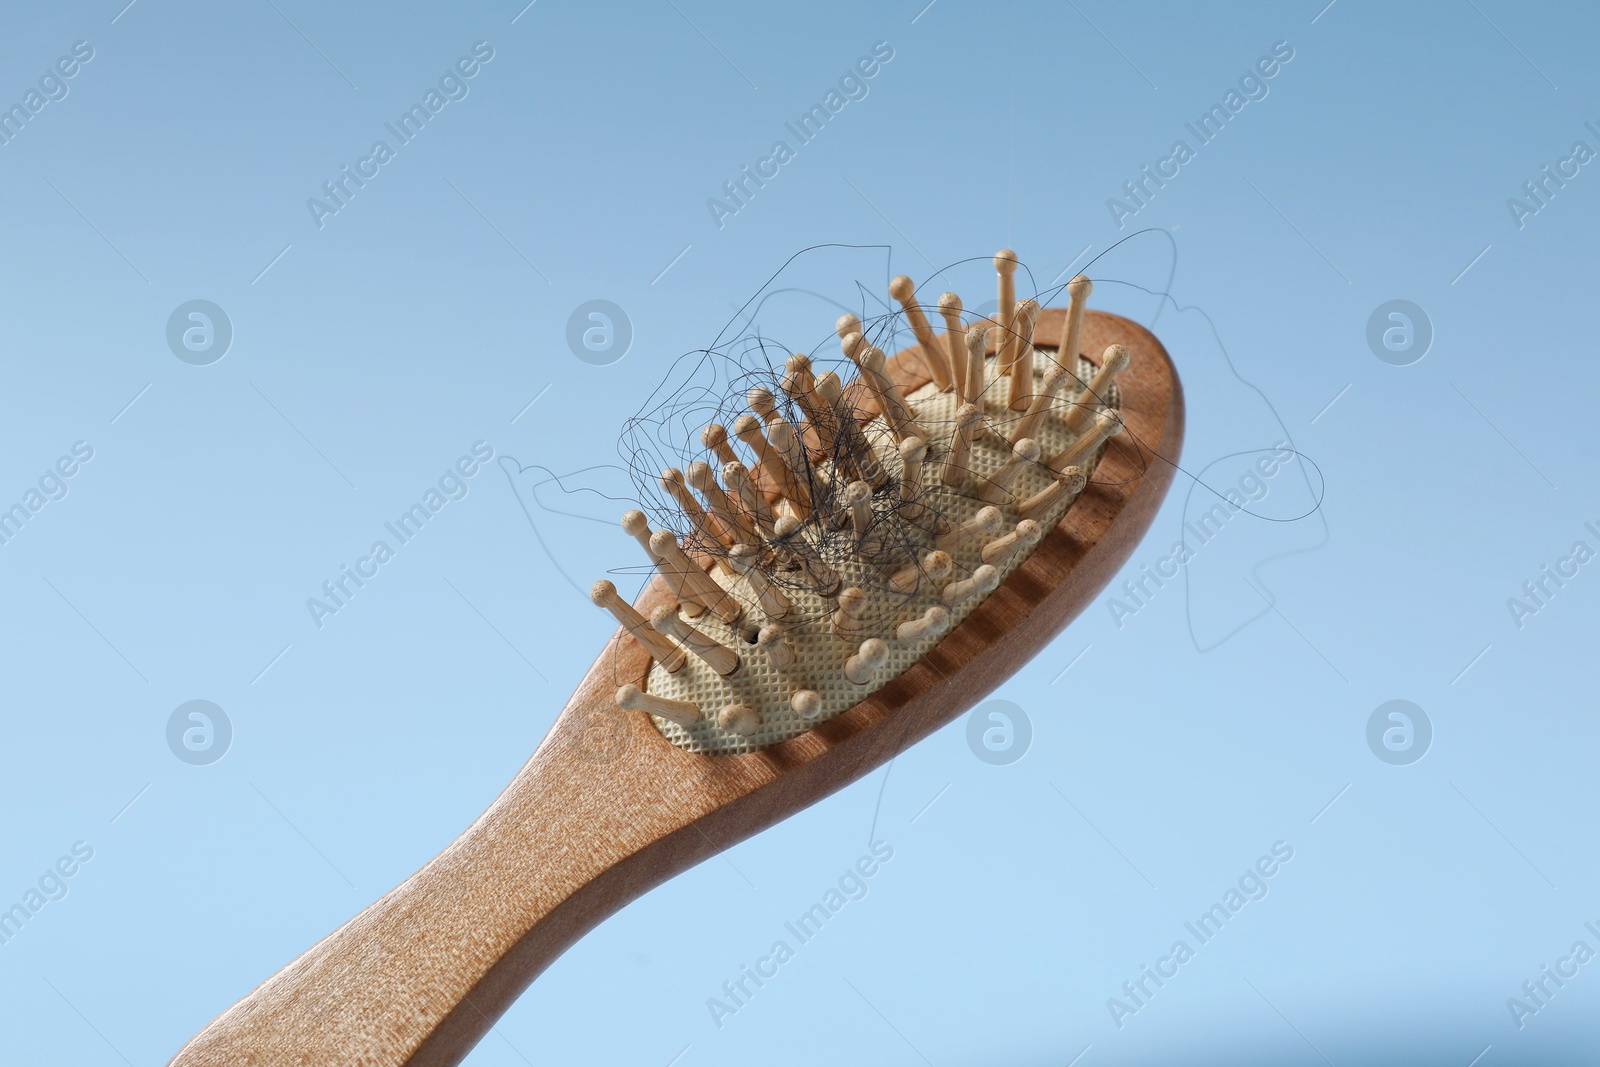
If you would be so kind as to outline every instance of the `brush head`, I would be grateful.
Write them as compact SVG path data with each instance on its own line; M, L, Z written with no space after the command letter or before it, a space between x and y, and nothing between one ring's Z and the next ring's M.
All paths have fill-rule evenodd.
M748 738L756 733L760 725L759 716L753 708L744 704L735 704L723 707L718 713L716 721L718 729L731 734Z
M1016 307L1019 325L1033 333L1032 396L1042 397L1025 437L1007 441L1022 414L1005 406L1008 384L987 348L993 321L971 322L960 334L971 360L967 396L912 376L910 361L891 360L864 338L874 326L846 313L833 324L856 380L843 383L832 369L814 373L809 356L791 354L784 363L783 397L762 385L748 386L740 397L751 410L731 420L732 436L713 423L700 437L707 448L746 446L750 469L722 467L730 492L721 497L710 466L688 462L686 484L706 496L712 523L724 517L709 505L742 508L742 521L758 535L721 550L715 538L692 529L683 542L722 562L673 586L708 604L706 584L738 605L738 618L725 619L684 602L698 642L713 642L741 662L731 675L693 654L676 673L652 662L638 681L643 692L719 711L687 726L657 715L651 722L674 745L700 754L736 755L782 744L849 710L903 676L963 632L963 624L1036 555L1070 516L1121 426L1119 385L1109 384L1095 400L1104 410L1084 411L1078 433L1068 424L1089 381L1128 369L1128 345L1119 341L1104 349L1103 368L1082 357L1057 358L1069 313L1024 298ZM681 622L668 600L650 618L676 640ZM909 276L892 278L889 295L904 303L915 295ZM1080 276L1069 283L1080 324L1089 280ZM1014 253L1003 249L994 258L995 270L1009 276L1018 266ZM649 541L654 555L670 554L672 533L659 530ZM960 313L960 296L945 293L939 310ZM1059 474L1042 457L1070 460Z

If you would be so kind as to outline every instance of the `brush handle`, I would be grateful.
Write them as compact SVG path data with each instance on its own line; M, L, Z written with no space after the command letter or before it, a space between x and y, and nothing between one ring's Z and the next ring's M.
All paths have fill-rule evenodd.
M640 787L642 766L673 751L642 715L624 713L613 702L619 672L641 680L647 663L636 644L613 637L540 747L507 788L465 833L425 866L240 1001L184 1046L172 1061L173 1067L300 1065L386 1067L457 1064L534 978L572 943L622 905L711 853L714 830L673 837L717 803L708 795L663 796L658 789Z

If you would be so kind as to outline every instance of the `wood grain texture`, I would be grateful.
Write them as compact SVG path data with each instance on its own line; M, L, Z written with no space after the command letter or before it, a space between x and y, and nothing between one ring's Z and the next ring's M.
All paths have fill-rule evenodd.
M694 755L669 745L644 714L619 710L612 695L623 682L643 683L647 654L620 629L612 636L537 750L503 793L455 842L413 875L227 1010L176 1054L172 1067L436 1067L457 1064L534 978L579 937L650 888L843 787L970 708L1041 650L1109 581L1142 538L1169 486L1181 444L1184 416L1181 390L1167 354L1148 332L1121 317L1090 312L1083 325L1081 348L1093 359L1111 343L1127 345L1135 360L1119 378L1126 429L1111 445L1088 488L1023 565L912 669L849 710L794 739L748 756ZM890 360L889 374L908 392L929 379L915 346ZM1057 345L1065 317L1062 309L1045 309L1034 332L1040 348ZM646 586L637 604L645 615L668 596L658 576Z

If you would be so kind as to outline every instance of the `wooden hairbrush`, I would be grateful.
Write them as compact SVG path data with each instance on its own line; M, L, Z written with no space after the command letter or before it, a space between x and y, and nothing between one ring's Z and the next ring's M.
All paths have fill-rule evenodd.
M457 1064L541 971L587 931L657 884L843 787L970 708L1047 645L1117 572L1149 526L1173 477L1185 422L1181 388L1165 350L1146 329L1115 315L1085 311L1089 279L1073 278L1066 309L1014 300L1014 253L996 254L998 309L992 318L965 315L954 293L922 306L903 275L889 284L902 313L864 324L848 314L836 324L849 381L797 354L768 387L748 390L749 413L703 432L704 459L662 472L660 488L680 510L655 529L641 511L623 517L655 571L631 607L608 581L596 582L592 597L621 623L517 778L460 837L425 866L223 1013L176 1053L173 1067L386 1067ZM872 342L908 325L917 343L888 359Z

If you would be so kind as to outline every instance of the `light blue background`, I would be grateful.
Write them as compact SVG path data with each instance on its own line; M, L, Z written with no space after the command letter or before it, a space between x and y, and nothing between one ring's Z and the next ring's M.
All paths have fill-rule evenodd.
M483 809L533 749L612 626L569 586L639 561L615 527L545 515L543 552L505 474L492 464L320 631L304 605L475 442L560 472L614 459L618 431L678 355L703 346L793 253L826 242L876 247L833 258L831 297L1014 246L1042 287L1141 227L1159 227L1094 261L1095 305L1153 323L1183 373L1191 414L1184 469L1222 489L1285 433L1307 459L1274 478L1263 516L1317 515L1294 524L1240 518L1120 629L1104 597L996 695L1024 707L1035 732L1024 759L1000 768L975 759L959 721L868 778L632 904L550 967L468 1060L478 1066L525 1064L1082 1063L1568 1063L1600 1037L1600 964L1590 964L1519 1031L1505 1002L1599 921L1592 564L1519 630L1505 603L1600 519L1592 460L1594 255L1600 178L1587 167L1519 230L1505 202L1600 120L1593 52L1600 16L1582 4L1187 4L894 2L767 9L694 0L321 6L286 0L228 5L119 0L16 8L0 38L0 102L16 100L79 39L96 55L0 154L6 253L0 257L0 500L9 505L79 439L95 456L0 553L5 675L0 802L0 907L81 839L95 856L0 953L0 1063L156 1064L233 1001L425 861ZM865 852L872 835L896 853L854 902L720 1030L705 1005ZM1277 840L1296 855L1225 931L1119 1030L1105 1005ZM480 39L495 58L321 230L304 203ZM880 40L895 58L721 230L705 203ZM1280 40L1295 58L1123 229L1105 205ZM637 334L625 359L597 369L567 350L568 313L596 297L624 306ZM226 308L236 337L220 363L191 367L166 348L168 314L196 297ZM1367 716L1394 697L1422 705L1436 733L1424 760L1395 768L1367 750ZM167 716L191 698L219 703L236 733L220 763L189 767L166 748ZM1391 298L1419 303L1436 330L1426 359L1390 367L1366 346L1367 316ZM1193 484L1182 475L1129 572L1167 553ZM971 306L994 294L981 258L948 276ZM802 348L825 338L834 313L819 302L811 315Z

